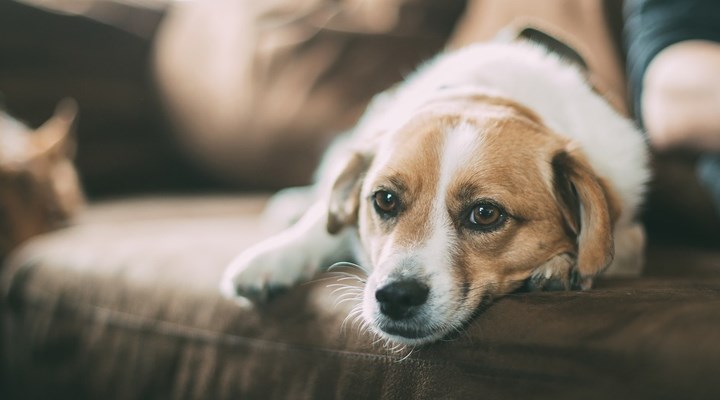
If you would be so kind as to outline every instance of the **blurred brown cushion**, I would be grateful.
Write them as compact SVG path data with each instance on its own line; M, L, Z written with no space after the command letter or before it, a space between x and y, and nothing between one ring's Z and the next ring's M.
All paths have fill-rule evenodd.
M509 295L483 311L459 336L407 353L390 351L353 323L340 327L352 304L339 304L328 276L300 286L261 310L244 308L219 296L216 284L225 265L237 251L269 233L257 217L263 198L203 197L179 199L139 199L91 206L75 227L35 239L15 256L3 274L3 380L12 398L194 398L198 399L267 398L317 399L322 398L516 398L527 394L539 398L719 398L720 386L715 378L720 364L720 254L689 248L659 248L651 250L646 278L605 281L588 292L520 293Z

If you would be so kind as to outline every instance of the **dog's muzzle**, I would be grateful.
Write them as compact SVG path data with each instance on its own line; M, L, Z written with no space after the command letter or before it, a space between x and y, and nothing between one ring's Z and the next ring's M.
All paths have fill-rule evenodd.
M418 307L422 306L427 300L430 288L418 281L413 279L407 279L392 282L385 285L376 291L375 296L382 314L396 321L411 318L414 314Z
M385 333L410 339L419 339L427 336L432 333L427 331L424 322L423 308L429 298L430 288L418 280L412 279L402 279L387 283L375 291L375 298L382 318L377 323L377 327Z

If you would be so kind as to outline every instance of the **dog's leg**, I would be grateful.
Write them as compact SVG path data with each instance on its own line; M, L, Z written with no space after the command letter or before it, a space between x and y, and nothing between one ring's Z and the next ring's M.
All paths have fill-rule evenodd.
M619 277L636 277L641 275L644 263L645 233L643 225L637 222L615 228L615 255L613 261L604 273L604 276Z
M593 281L591 277L581 278L574 267L576 260L568 254L561 254L554 257L538 268L525 283L525 289L532 291L542 291L588 289L592 286ZM642 271L644 260L643 256L645 240L645 234L643 226L639 223L635 223L615 229L615 254L612 262L608 268L603 272L603 276L618 277L628 277L639 276Z
M317 201L296 224L278 234L273 236L241 253L227 268L221 281L221 292L228 298L244 297L254 301L264 302L279 292L299 282L307 280L339 258L347 255L350 251L350 241L352 230L348 229L335 235L331 235L327 232L328 204L324 201Z
M564 253L555 256L539 267L532 274L525 283L525 289L532 291L547 291L570 290L589 289L592 285L592 278L581 278L578 272L574 267L576 262L576 258L568 254Z
M254 301L266 301L279 292L311 277L334 262L354 258L356 247L356 232L353 228L337 227L337 221L333 221L333 234L329 233L329 222L333 204L330 200L337 202L336 185L339 178L348 179L348 186L340 185L341 190L347 186L352 187L362 171L358 170L355 174L348 173L354 167L363 167L365 163L359 163L350 139L351 133L346 133L337 139L328 150L318 170L317 183L313 186L282 191L270 202L265 212L265 220L270 219L274 225L287 224L302 215L293 225L243 252L227 267L220 284L221 293L230 298L244 297Z
M275 232L286 229L296 224L311 207L313 203L317 201L317 186L303 186L301 187L292 187L281 190L272 196L267 203L263 212L262 218L262 222L271 232Z

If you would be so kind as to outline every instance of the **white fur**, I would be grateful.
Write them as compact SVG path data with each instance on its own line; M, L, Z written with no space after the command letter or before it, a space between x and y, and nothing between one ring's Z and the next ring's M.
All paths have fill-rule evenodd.
M309 279L321 269L329 258L345 256L349 232L334 236L329 234L326 229L327 217L327 204L317 203L293 226L270 238L248 249L233 260L224 273L220 285L221 292L226 298L236 299L239 291L259 300L265 300L268 295L268 290L277 287L289 287L300 281Z
M425 258L422 263L427 269L428 278L432 283L433 295L428 303L434 314L442 314L442 307L443 301L455 288L452 270L446 267L452 264L452 258L456 250L458 238L447 210L446 196L453 178L457 173L471 158L476 153L479 139L476 128L462 124L449 131L442 148L440 167L440 176L437 187L431 215L431 234L422 251Z

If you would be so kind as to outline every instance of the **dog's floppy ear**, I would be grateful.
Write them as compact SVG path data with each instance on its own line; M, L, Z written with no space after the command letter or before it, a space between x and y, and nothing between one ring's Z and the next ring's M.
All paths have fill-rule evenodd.
M353 153L348 159L344 167L336 179L331 191L329 202L328 213L327 231L331 234L336 234L345 226L352 225L356 223L358 212L360 191L362 184L362 179L369 166L371 158L367 155L359 153Z
M576 267L582 278L590 278L600 272L610 264L614 255L613 226L619 214L618 201L600 177L596 176L585 157L576 150L561 150L552 158L552 166L554 171L555 187L563 218L570 233L577 238L577 262Z

